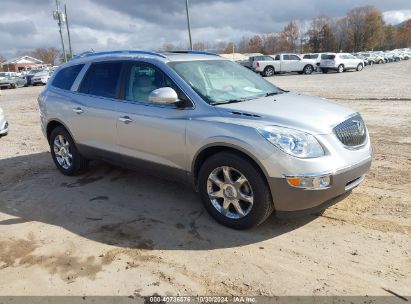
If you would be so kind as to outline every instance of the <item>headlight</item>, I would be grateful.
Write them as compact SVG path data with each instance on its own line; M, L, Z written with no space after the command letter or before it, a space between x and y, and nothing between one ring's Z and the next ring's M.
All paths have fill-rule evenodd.
M266 139L278 148L288 154L301 158L312 158L319 157L324 155L324 151L322 147L313 135L300 131L292 129L282 127L274 126L266 126L268 127L257 128L258 132Z

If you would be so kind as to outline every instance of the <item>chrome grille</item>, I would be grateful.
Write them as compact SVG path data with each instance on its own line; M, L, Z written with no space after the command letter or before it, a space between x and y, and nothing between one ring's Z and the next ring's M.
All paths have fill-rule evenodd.
M351 147L359 146L365 143L366 137L366 133L367 135L365 124L360 115L358 114L352 117L351 117L333 128L333 132L337 137L346 147Z

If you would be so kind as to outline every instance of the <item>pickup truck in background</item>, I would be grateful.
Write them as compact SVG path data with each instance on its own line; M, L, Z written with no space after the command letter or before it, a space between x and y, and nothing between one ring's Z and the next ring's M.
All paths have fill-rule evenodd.
M243 60L235 61L239 64L249 69L253 70L253 62L258 61L272 61L273 59L272 57L265 55L257 55L255 56L251 56L247 59L249 60Z
M303 59L295 54L276 54L278 55L266 56L267 57L272 57L272 61L267 60L261 61L253 61L252 66L252 70L261 74L266 77L272 76L276 73L298 72L300 74L311 74L316 68L316 60L310 59Z

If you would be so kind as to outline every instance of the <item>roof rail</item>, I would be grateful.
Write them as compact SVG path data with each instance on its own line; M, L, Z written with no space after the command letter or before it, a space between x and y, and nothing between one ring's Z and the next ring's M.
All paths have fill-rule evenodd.
M183 53L190 54L198 54L203 55L220 56L216 53L209 52L203 51L195 51L188 50L184 51L168 51L165 53L169 52L167 53L180 53L185 54Z
M134 50L117 50L113 51L93 52L88 52L84 54L84 53L74 57L71 60L83 58L88 57L98 56L102 55L121 54L136 54L149 55L156 56L164 58L168 58L167 57L161 54L153 52L148 51Z

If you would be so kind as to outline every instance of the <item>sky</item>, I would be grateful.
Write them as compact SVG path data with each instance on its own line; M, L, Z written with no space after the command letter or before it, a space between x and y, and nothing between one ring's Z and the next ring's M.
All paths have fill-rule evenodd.
M185 10L185 0L60 0L67 5L72 44L74 53L79 53L90 50L139 49L157 50L167 43L187 46L188 40ZM190 0L190 11L193 43L200 41L218 42L223 41L239 41L243 36L280 31L291 19L304 22L321 14L336 17L343 15L352 8L365 5L372 5L383 12L385 21L392 24L397 24L411 17L411 0L376 0L372 1L362 0ZM57 23L52 17L52 12L55 8L55 0L1 0L0 19L0 55L10 59L19 51L26 51L39 47L61 47Z

